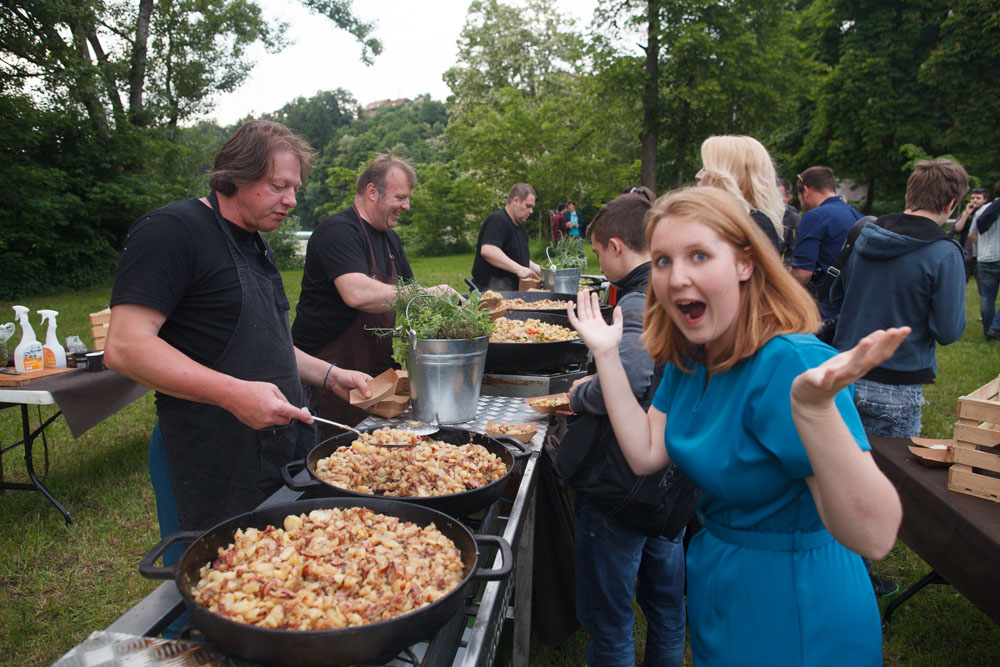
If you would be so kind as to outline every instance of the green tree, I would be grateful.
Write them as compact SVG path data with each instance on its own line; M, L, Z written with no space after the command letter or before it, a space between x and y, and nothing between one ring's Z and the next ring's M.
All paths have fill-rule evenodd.
M282 123L306 139L315 150L319 151L324 149L332 138L340 129L350 125L353 120L357 118L360 112L358 105L352 94L342 88L331 91L321 91L309 98L300 97L288 103L273 113L263 114L263 118Z
M0 242L6 268L0 281L0 297L9 299L62 286L81 287L110 278L127 227L140 213L205 188L204 171L222 138L217 128L183 126L211 107L215 93L234 89L246 78L250 65L247 48L258 42L271 49L281 47L284 24L266 22L257 3L246 0L183 0L155 3L151 0L90 0L83 2L19 1L0 3L0 108L7 123L0 129L0 174L6 185L0 200ZM361 40L365 59L382 48L370 35L371 26L355 20L348 0L306 0L306 4Z
M923 65L939 45L942 24L949 14L949 6L928 0L816 0L807 12L815 28L813 43L819 45L814 51L830 71L819 83L810 125L795 159L799 166L827 163L840 178L849 178L868 185L868 197L863 210L897 209L902 205L909 155L901 148L909 143L932 155L950 152L945 140L951 111L959 100L942 98L937 91L920 80Z
M559 200L573 199L584 208L601 202L636 178L634 157L614 151L620 144L612 139L620 123L604 114L589 78L580 74L584 67L583 41L574 26L557 12L551 2L538 0L521 7L490 1L472 2L459 44L458 64L444 75L453 93L448 100L452 116L445 134L463 171L480 182L480 190L492 195L477 206L478 221L503 200L508 190L515 182L529 182L539 193L535 216L528 226L541 222L538 229L544 236L548 231L548 213Z
M787 0L736 0L722 4L708 0L603 0L595 13L593 49L596 73L604 80L604 90L621 89L627 108L640 109L642 122L637 138L641 143L643 183L655 191L658 182L674 188L692 178L700 164L699 145L705 137L716 134L747 134L765 139L784 124L786 116L795 108L799 91L797 63L802 59L801 47L792 33L793 16ZM641 56L624 52L622 45L641 34Z

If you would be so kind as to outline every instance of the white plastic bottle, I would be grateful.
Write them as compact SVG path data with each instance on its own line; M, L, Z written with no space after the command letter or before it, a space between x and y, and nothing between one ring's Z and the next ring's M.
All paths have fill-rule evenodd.
M67 365L66 354L65 350L58 340L56 332L58 311L46 309L36 311L42 318L42 325L48 319L49 323L45 343L42 347L44 364L44 368L65 368Z
M15 304L14 309L16 318L22 326L22 338L15 350L15 367L18 372L29 372L40 371L44 368L42 345L38 341L30 324L28 316L29 308Z

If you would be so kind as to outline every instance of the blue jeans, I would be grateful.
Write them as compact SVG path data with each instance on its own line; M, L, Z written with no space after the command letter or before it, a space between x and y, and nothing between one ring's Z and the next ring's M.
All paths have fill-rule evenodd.
M905 385L889 385L861 379L856 381L854 401L860 416L865 433L870 436L883 436L904 438L921 436L921 413L924 402L921 384Z
M984 334L990 333L994 335L1000 336L1000 312L997 312L995 303L1000 286L1000 261L992 262L979 262L977 272L980 297L980 310Z
M684 572L683 532L673 540L657 537L648 537L631 531L578 495L580 508L575 530L575 585L577 618L591 636L585 651L588 666L631 666L635 665L634 615L631 603L635 583L635 596L648 622L644 665L660 667L679 667L682 663L686 622L684 602Z
M181 531L180 527L174 492L167 464L164 442L158 422L152 431L149 444L147 463L155 498L161 539ZM175 544L163 554L163 566L173 566L180 558L185 546L181 544Z

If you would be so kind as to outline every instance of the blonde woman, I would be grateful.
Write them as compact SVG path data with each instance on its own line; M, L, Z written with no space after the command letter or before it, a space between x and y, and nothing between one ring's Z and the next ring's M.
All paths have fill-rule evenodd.
M702 168L695 177L699 185L720 188L743 200L752 218L766 235L778 252L782 251L784 204L777 186L777 177L773 162L765 147L753 137L736 135L720 135L707 138L701 146Z
M880 559L892 548L901 519L901 505L894 488L876 466L852 399L851 383L890 356L910 330L905 328L872 333L851 350L840 354L808 333L817 327L818 314L810 295L789 275L740 200L719 188L701 187L676 191L658 199L645 217L652 261L643 340L653 359L668 366L648 412L644 412L629 389L618 351L623 319L617 310L610 326L602 320L597 299L581 292L577 314L569 307L570 320L593 353L608 413L623 453L636 474L647 474L674 462L703 489L698 513L704 528L693 537L687 555L687 601L691 642L695 665L882 665L880 620L869 577L859 555Z

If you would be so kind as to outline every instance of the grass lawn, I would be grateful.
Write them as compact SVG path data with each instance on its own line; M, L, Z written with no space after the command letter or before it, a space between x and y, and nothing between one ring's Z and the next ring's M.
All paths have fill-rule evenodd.
M153 395L149 394L74 441L62 419L57 419L48 429L50 471L45 484L72 514L74 523L67 528L59 514L41 494L10 491L0 497L0 663L14 665L48 665L90 634L105 627L159 584L139 577L137 563L158 538L153 498L145 467L146 443L154 421ZM885 637L884 652L886 665L1000 665L1000 629L949 586L930 586L898 610ZM1000 344L986 345L978 320L978 300L971 282L967 293L968 329L962 340L938 351L940 377L926 389L923 436L950 437L957 397L980 386L1000 372ZM88 313L107 306L110 287L63 293L22 302L33 311L46 307L59 310L59 338L75 333L90 344ZM423 284L449 283L460 291L467 291L463 278L471 273L471 255L413 259L413 269ZM876 572L905 586L926 574L930 568L899 542L888 557L875 565ZM582 630L557 649L532 642L533 665L581 665L586 637ZM4 447L21 438L18 409L0 410L0 442ZM3 454L3 472L9 481L27 481L20 449ZM283 278L291 303L297 303L301 272L286 272ZM0 304L0 323L13 318L9 303ZM44 460L40 442L36 449L36 467L41 470ZM597 264L591 253L587 273L597 273ZM40 408L42 418L55 413L53 405ZM643 635L643 620L638 620L638 637Z

